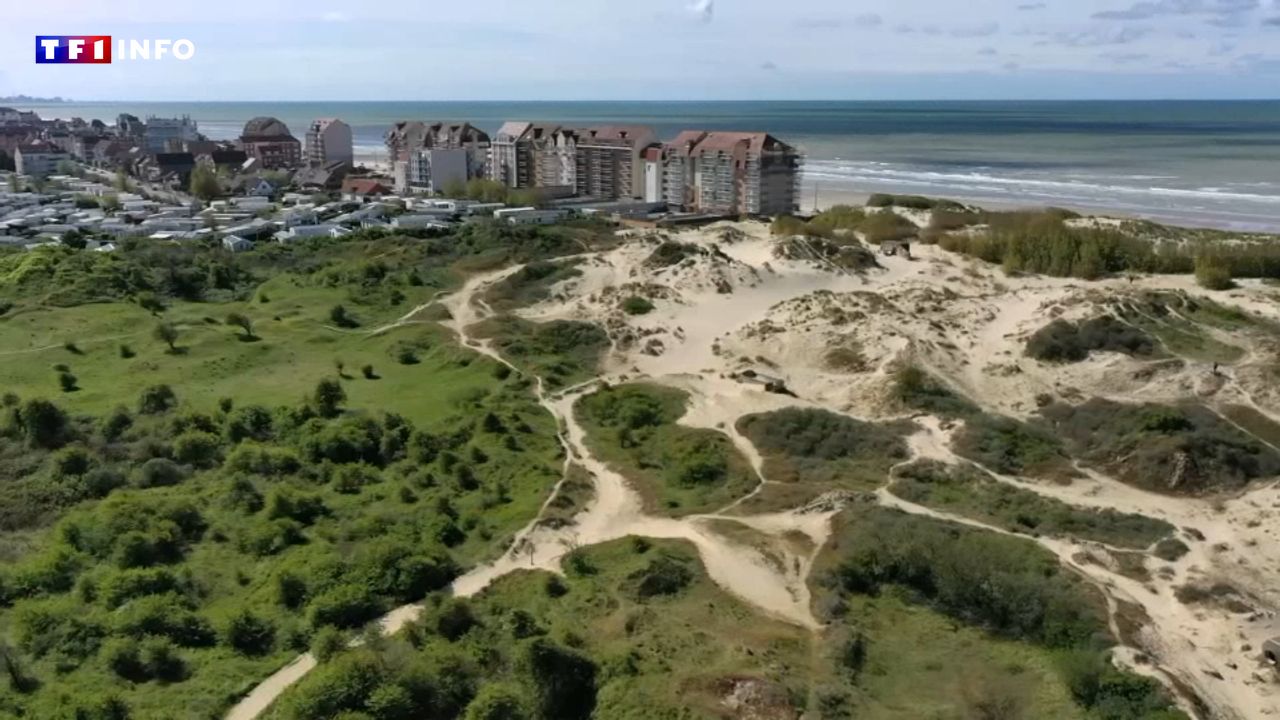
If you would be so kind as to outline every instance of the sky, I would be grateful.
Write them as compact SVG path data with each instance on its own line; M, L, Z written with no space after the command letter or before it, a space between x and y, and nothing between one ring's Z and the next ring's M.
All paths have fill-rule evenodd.
M326 0L224 0L195 2L144 0L4 0L0 13L0 94L56 95L82 100L192 101L287 100L513 100L1265 98L1280 98L1280 0L675 0L538 0L330 2ZM117 38L188 38L197 45L194 59L152 62L116 60L112 65L38 65L33 61L36 34L109 34Z

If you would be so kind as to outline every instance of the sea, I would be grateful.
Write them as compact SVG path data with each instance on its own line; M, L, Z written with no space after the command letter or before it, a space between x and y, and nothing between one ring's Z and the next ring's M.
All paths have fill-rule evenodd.
M201 102L69 103L22 107L49 118L97 118L109 123L123 111L139 116L191 116L212 139L234 139L248 119L261 115L277 116L301 140L311 119L337 116L352 126L358 159L376 162L387 158L381 139L391 123L401 120L464 120L492 133L506 120L534 120L576 125L622 123L651 125L663 139L686 129L767 131L805 152L802 206L824 205L872 192L920 194L1006 207L1051 205L1194 226L1280 232L1280 101L1120 101L950 102L773 101L687 102Z

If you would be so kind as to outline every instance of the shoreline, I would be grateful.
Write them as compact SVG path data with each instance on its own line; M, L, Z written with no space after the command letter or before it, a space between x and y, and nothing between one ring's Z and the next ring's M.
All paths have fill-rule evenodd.
M1153 209L1116 208L1078 203L1065 198L1060 203L1050 198L1030 196L1023 201L1008 196L988 195L936 188L928 193L912 192L895 187L842 184L831 181L819 182L811 177L803 177L800 212L819 212L837 205L864 205L872 194L919 195L932 198L953 200L988 210L1007 211L1059 207L1088 216L1140 221L1150 221L1169 226L1243 233L1280 234L1280 218L1256 218L1226 213L1215 215L1204 212Z
M816 178L808 174L801 174L800 213L817 212L839 205L863 206L872 194L922 195L926 197L952 200L994 211L1008 211L1060 207L1087 216L1139 221L1149 221L1177 227L1247 233L1280 234L1280 218L1252 218L1245 216L1226 214L1216 216L1189 212L1131 209L1121 209L1075 202L1066 197L1060 202L1041 196L1029 196L1024 200L993 194L984 194L935 188L928 192L914 192L888 183L873 185ZM356 153L354 162L376 172L391 177L392 168L384 153Z

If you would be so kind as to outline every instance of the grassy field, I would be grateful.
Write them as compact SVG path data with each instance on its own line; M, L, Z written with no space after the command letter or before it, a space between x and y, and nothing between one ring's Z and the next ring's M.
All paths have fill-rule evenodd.
M1015 532L1032 535L1062 536L1143 551L1174 533L1175 528L1168 523L1139 515L1078 507L999 481L977 468L964 466L950 466L932 461L918 461L897 469L889 491L903 499L932 508L955 513Z
M754 471L725 434L714 430L681 426L677 421L684 415L688 396L681 390L656 385L634 384L606 388L579 399L574 410L587 432L587 441L593 453L630 480L641 495L648 511L674 516L681 516L715 510L750 492L759 483Z
M872 490L886 484L891 466L908 458L908 450L904 438L913 430L910 422L870 423L822 410L792 408L768 413L743 416L737 423L738 430L756 445L764 459L764 474L771 482L741 508L740 512L763 512L795 507L824 493L835 490L858 491Z
M0 717L201 720L219 717L235 699L302 649L358 627L393 606L421 598L467 568L498 554L535 514L560 476L563 463L554 420L534 401L531 379L466 349L418 307L459 280L453 266L468 257L536 259L583 248L581 241L558 233L483 227L444 241L380 237L268 247L235 257L203 245L127 247L111 257L55 251L0 257L0 388L0 475L0 642L0 655L9 679L0 683ZM160 325L176 330L165 340L155 330Z

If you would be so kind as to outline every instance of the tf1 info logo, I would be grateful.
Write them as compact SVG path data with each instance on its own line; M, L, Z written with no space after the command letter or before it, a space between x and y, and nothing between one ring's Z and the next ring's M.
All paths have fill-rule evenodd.
M35 55L37 64L109 64L113 62L113 44L111 36L35 36ZM133 60L162 60L169 56L178 60L189 60L195 55L195 46L189 39L153 39L141 40L133 39L128 41L120 40L114 46L116 59Z

